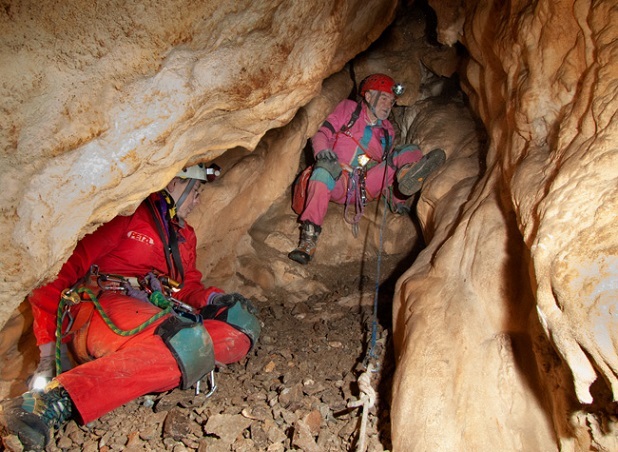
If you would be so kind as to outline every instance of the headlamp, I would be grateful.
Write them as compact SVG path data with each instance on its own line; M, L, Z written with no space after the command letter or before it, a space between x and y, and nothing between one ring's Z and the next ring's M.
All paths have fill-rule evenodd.
M399 97L404 94L405 90L405 87L400 83L396 83L398 84L393 85L392 90L393 94L398 97Z
M32 384L32 388L31 390L35 392L43 392L46 386L51 382L52 378L50 377L41 376L37 376L34 380Z

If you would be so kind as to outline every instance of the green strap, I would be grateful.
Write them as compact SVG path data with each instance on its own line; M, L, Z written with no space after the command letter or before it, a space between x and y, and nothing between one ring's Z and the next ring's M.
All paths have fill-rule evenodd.
M172 307L168 302L166 307L138 326L130 330L124 330L116 326L105 312L100 304L97 297L92 290L84 287L77 290L78 293L85 293L89 296L90 300L80 300L83 302L92 302L107 326L115 333L121 336L129 336L134 335L142 331L155 322L172 311ZM62 332L62 317L64 310L65 300L62 296L57 311L56 340L55 358L56 370L56 375L61 374L61 354ZM153 303L161 308L163 304L160 298L165 298L159 291L153 293L153 296L158 293L162 297L156 297L156 303L153 299Z

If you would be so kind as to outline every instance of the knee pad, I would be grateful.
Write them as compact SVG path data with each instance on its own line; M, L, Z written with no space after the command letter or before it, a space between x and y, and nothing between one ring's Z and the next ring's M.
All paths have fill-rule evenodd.
M160 336L174 357L182 374L181 389L188 389L210 372L215 369L214 349L212 339L202 324L173 314L158 326L155 333Z
M316 161L314 166L314 170L318 169L322 169L329 173L332 178L336 181L339 179L342 173L342 169L340 163L336 160L324 159L320 159Z
M251 349L255 345L261 332L261 326L257 317L249 312L240 302L236 302L234 305L222 307L213 305L209 305L202 309L202 314L205 319L210 319L222 321L232 326L246 335L249 339L251 343Z

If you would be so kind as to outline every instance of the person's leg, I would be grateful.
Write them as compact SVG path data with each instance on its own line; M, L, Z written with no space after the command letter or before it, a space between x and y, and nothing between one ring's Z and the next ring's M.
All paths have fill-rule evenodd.
M299 219L302 222L308 221L317 226L321 226L326 215L331 195L331 191L335 188L336 182L330 174L322 168L315 168L307 185L307 199L305 207Z
M417 161L402 165L396 163L397 171L396 177L397 183L397 191L405 196L411 196L420 190L426 178L446 161L446 153L441 149L434 149L422 157Z
M321 226L327 213L328 203L332 200L337 201L339 195L342 190L341 188L345 183L345 172L336 182L329 172L322 168L318 167L314 170L308 183L307 192L307 201L305 207L299 219L301 223L301 235L298 247L289 253L288 257L292 260L304 265L308 263L312 258L315 252L317 245L317 240L321 232Z
M99 313L94 313L89 323L83 327L86 335L87 353L93 360L77 366L53 379L43 391L28 391L21 396L3 401L0 411L0 431L16 435L27 450L43 450L50 438L50 429L60 427L72 416L77 416L85 424L139 396L151 392L159 392L174 388L179 384L181 374L176 362L168 348L154 331L167 315L134 335L122 336L113 332L104 322ZM117 327L127 330L133 329L161 311L150 303L108 292L100 300L106 313Z
M179 385L181 374L175 359L161 338L155 334L156 327L167 317L161 318L141 331L129 336L122 336L112 331L98 312L94 312L87 330L87 348L89 355L95 360L79 365L56 378L68 392L83 422L87 423L116 408L142 395L153 392L163 392ZM106 314L117 327L127 331L135 328L159 313L160 309L149 303L119 294L109 293L103 296L100 301Z
M215 362L223 364L230 364L239 361L245 357L251 348L251 342L247 335L225 322L219 320L209 319L204 319L204 326L208 332L213 342L214 348Z

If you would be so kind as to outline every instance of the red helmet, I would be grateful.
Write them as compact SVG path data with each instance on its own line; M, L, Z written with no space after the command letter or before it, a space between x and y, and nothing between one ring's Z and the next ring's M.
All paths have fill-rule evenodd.
M390 77L384 74L377 73L370 75L363 80L360 85L360 94L363 98L367 91L374 90L390 93L398 97L402 94L404 89L402 85L397 83Z

